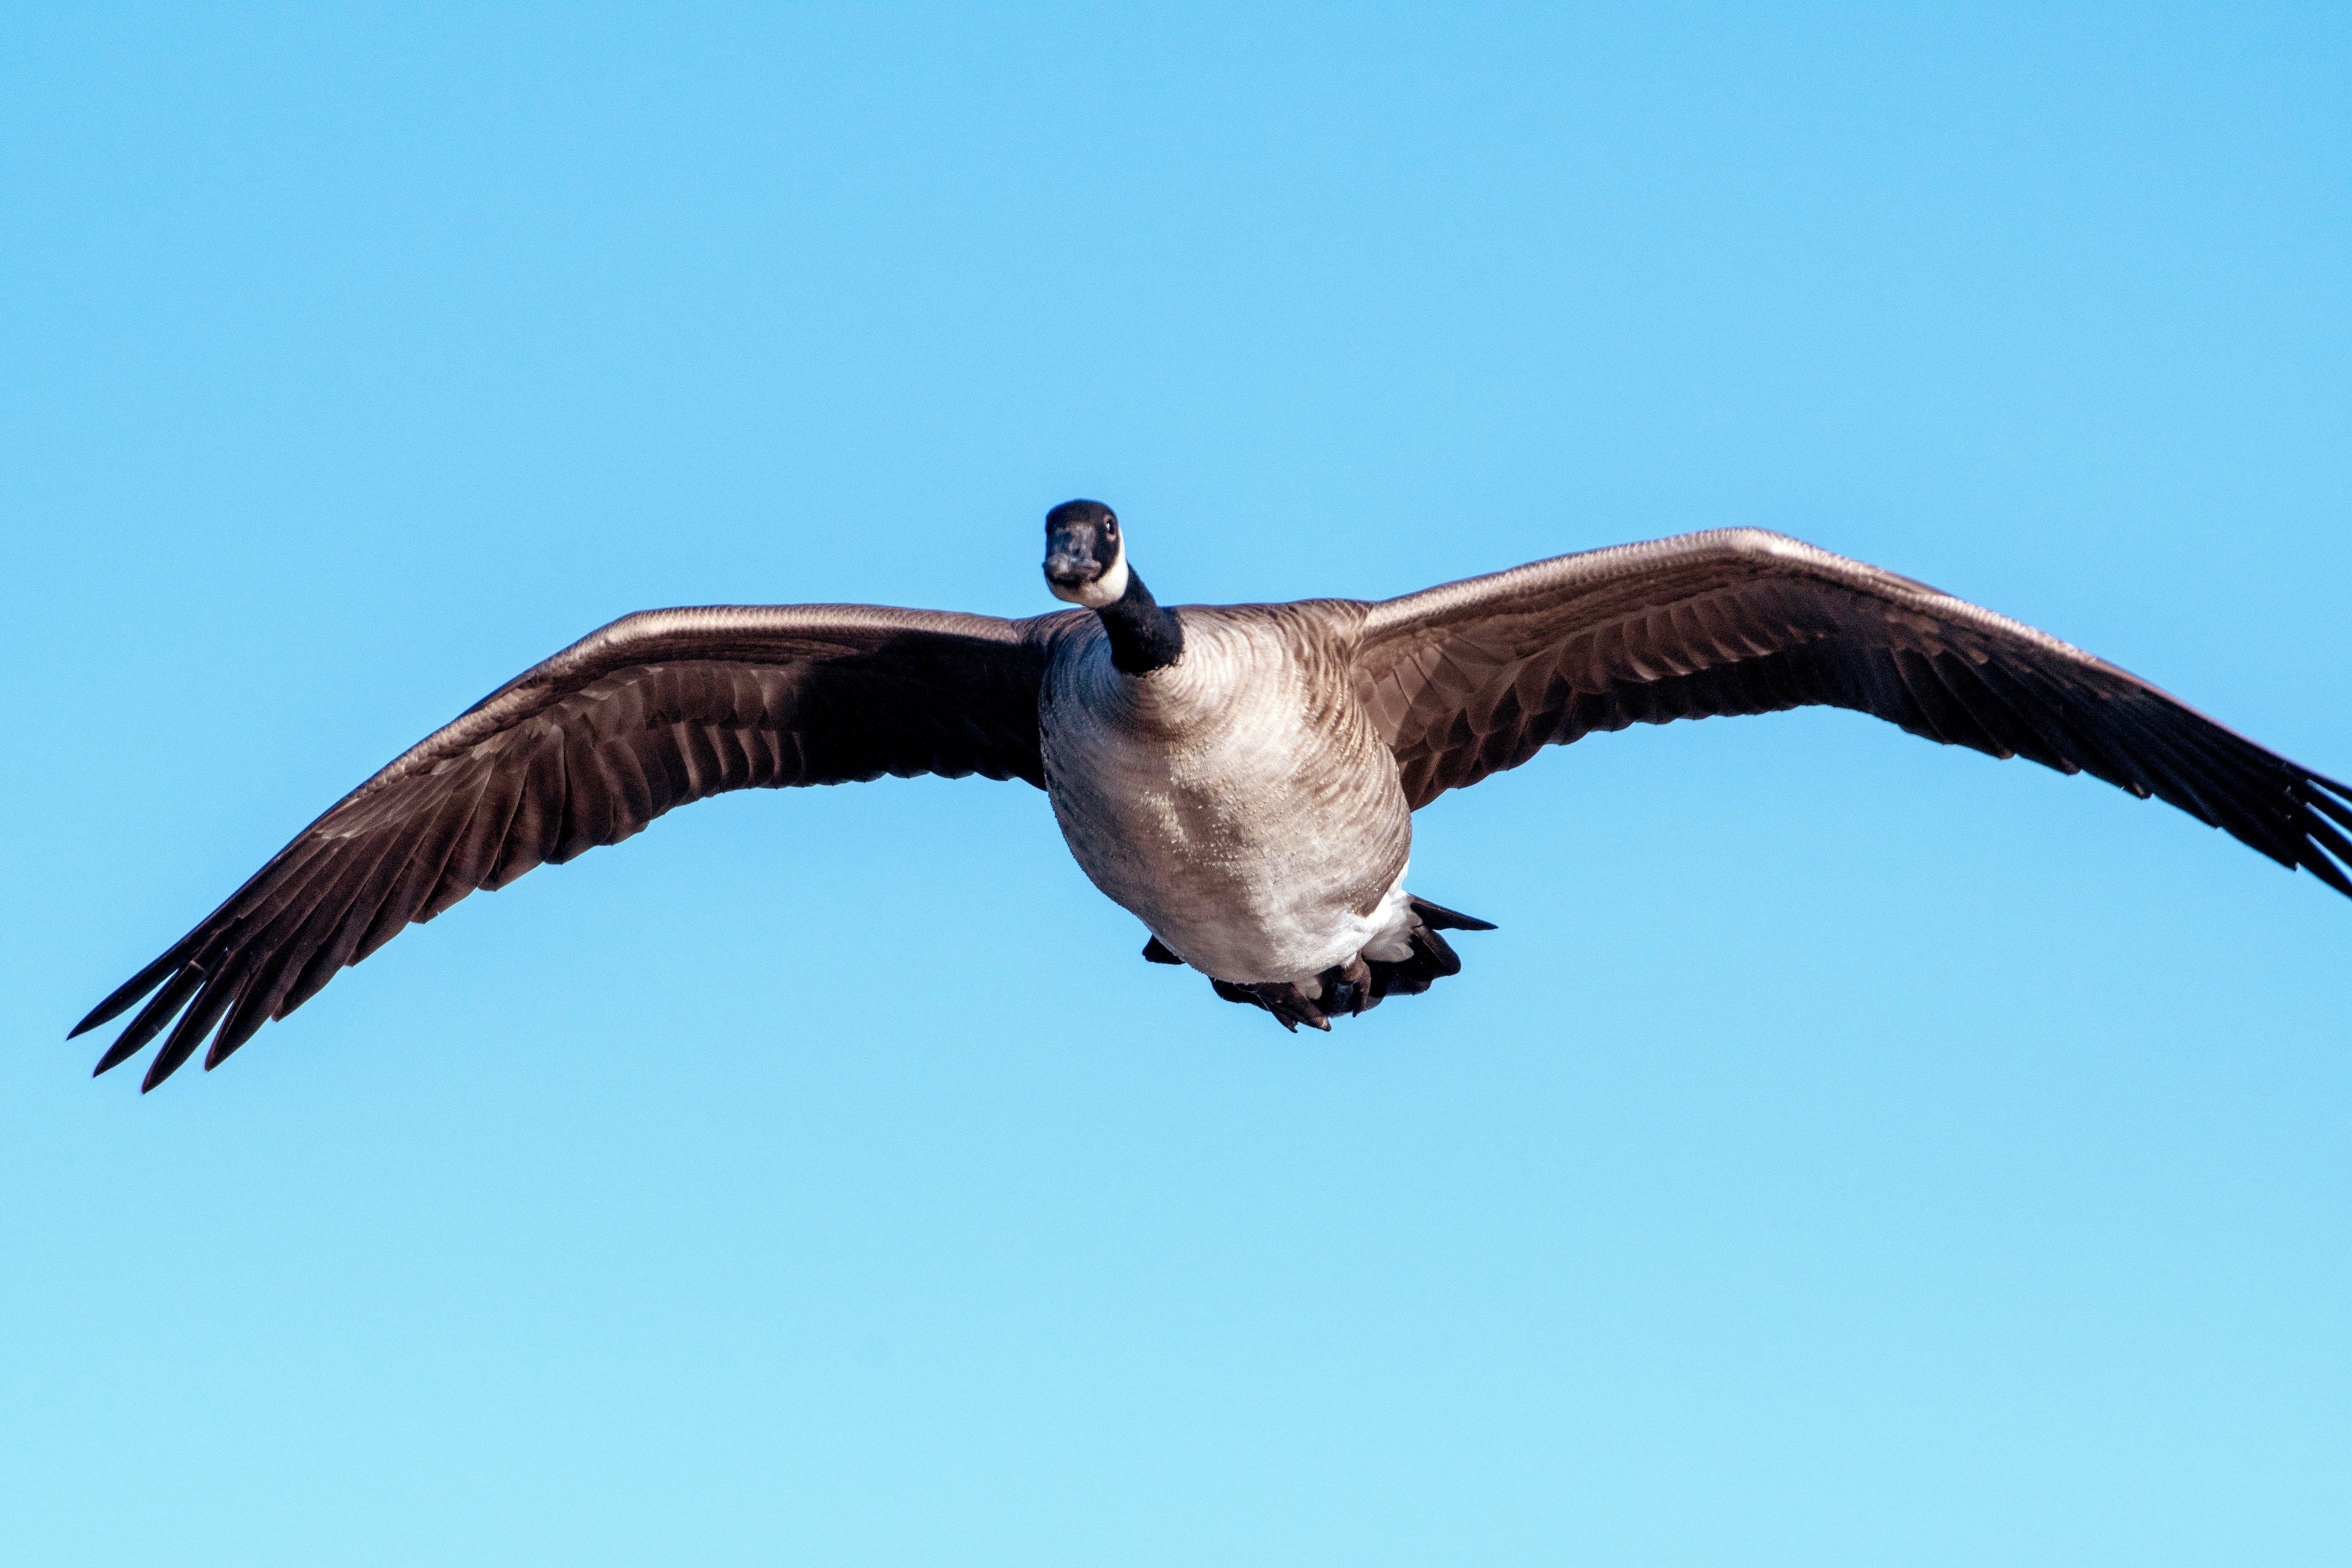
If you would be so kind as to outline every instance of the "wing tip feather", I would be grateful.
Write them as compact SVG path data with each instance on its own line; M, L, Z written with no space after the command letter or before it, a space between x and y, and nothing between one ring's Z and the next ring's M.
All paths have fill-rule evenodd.
M134 975L99 1003L71 1028L66 1037L70 1040L110 1022L140 1002L167 980L179 966L188 940L184 940Z

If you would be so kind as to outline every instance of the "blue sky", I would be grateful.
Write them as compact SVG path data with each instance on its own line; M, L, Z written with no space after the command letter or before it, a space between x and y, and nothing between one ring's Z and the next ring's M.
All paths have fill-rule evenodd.
M1502 925L1463 941L1465 977L1320 1037L1292 1037L1136 955L1145 932L1088 887L1025 785L925 781L724 798L412 931L234 1058L143 1099L63 1031L346 788L509 675L617 614L657 604L853 600L1036 613L1040 514L1073 494L1111 500L1163 600L1381 596L1565 551L1727 523L1773 526L1972 597L2102 653L2322 772L2352 773L2343 628L2352 563L2352 29L2340 7L2084 8L106 8L0 18L0 566L9 595L0 1140L0 1507L17 1562L46 1563L2333 1563L2352 1528L2351 907L2162 805L1822 711L1601 736L1433 805L1418 821L1415 888Z

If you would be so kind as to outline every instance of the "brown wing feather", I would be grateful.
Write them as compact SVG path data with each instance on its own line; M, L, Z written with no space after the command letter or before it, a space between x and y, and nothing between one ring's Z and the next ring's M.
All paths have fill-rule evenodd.
M268 1019L283 1017L412 921L428 921L478 888L500 888L530 869L629 837L669 808L724 792L930 773L1042 782L1035 697L1051 637L1080 611L1028 621L864 606L714 607L646 612L617 621L509 682L394 762L314 821L215 912L100 1005L73 1032L98 1027L157 992L98 1063L101 1073L127 1059L177 1020L144 1079L152 1089L212 1038L207 1068L229 1056Z
M1412 806L1525 762L1542 747L1633 724L1830 704L1871 713L1928 739L2095 775L2142 797L2158 796L2350 896L2352 790L2282 758L2132 675L2042 633L1897 575L1762 531L1732 529L1566 556L1367 606L1354 670L1359 694L1394 751Z

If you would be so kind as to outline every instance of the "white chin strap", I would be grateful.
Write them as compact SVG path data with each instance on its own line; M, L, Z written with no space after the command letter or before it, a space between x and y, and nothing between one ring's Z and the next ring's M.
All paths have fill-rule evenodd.
M1049 590L1058 598L1091 609L1098 610L1116 602L1125 595L1130 578L1121 538L1118 557L1110 568L1092 583L1070 589L1049 584Z

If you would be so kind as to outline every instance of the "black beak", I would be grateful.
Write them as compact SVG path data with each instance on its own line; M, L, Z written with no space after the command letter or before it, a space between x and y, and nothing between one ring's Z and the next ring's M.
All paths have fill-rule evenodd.
M1097 560L1091 535L1082 530L1056 534L1050 539L1043 570L1048 582L1057 587L1074 589L1082 587L1101 575L1104 566Z

